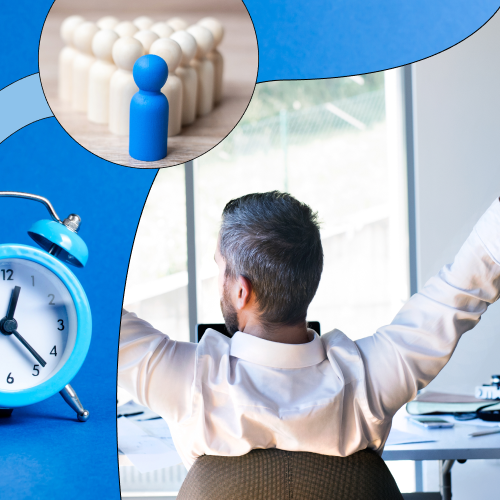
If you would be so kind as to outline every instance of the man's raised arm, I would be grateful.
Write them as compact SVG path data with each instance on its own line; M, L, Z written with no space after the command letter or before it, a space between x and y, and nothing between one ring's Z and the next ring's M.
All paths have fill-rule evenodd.
M500 203L497 199L479 221L451 264L446 266L406 303L390 325L382 327L372 336L356 341L365 365L368 399L372 412L380 419L392 416L401 406L414 398L418 390L424 387L436 376L449 360L462 334L474 327L489 305L498 299L500 291Z
M191 387L194 376L196 345L190 343L173 341L167 336L157 331L148 323L140 319L133 313L123 311L121 323L118 370L118 385L126 390L142 404L157 412L168 421L178 421L190 412L191 398Z

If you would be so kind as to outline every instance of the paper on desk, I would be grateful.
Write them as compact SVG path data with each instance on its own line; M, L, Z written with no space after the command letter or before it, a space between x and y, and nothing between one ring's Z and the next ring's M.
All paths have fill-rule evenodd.
M150 435L155 437L161 440L170 448L176 450L173 440L171 436L169 428L167 424L163 419L159 418L159 419L140 421L134 422L138 425Z
M132 400L122 405L118 406L117 410L118 416L127 416L128 419L133 420L145 420L153 418L157 418L160 416L148 408L139 404Z
M173 446L173 442L170 446L171 438L168 432L168 437L164 439L149 434L144 428L124 417L120 417L117 422L118 424L118 447L121 452L126 455L138 470L143 473L168 467L175 465L181 462L181 458Z
M399 430L395 428L392 428L390 434L386 443L387 446L394 445L410 444L431 442L435 442L435 440L429 439L416 434L409 433Z

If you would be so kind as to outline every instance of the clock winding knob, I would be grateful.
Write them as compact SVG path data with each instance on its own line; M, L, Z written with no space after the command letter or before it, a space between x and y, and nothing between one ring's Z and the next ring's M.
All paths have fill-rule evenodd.
M81 223L81 219L78 215L74 214L69 214L68 217L63 220L63 223L67 228L76 233L78 232Z

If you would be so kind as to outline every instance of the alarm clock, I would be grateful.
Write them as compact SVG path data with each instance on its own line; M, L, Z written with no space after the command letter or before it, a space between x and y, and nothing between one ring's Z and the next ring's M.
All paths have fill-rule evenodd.
M84 422L89 418L89 412L83 406L70 383L84 362L90 345L92 324L89 302L79 281L66 265L84 268L88 258L88 249L82 238L77 234L82 220L74 213L61 221L48 199L25 192L0 192L0 197L13 197L30 199L44 204L51 216L51 220L41 220L33 224L27 233L40 248L16 243L0 244L0 416L10 416L14 408L36 403L48 398L59 392L72 409L76 411L78 420Z

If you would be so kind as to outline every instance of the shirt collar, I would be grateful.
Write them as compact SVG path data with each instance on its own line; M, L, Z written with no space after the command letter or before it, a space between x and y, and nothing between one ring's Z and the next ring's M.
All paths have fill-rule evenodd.
M305 344L290 344L274 342L241 332L236 332L231 340L230 355L259 365L276 368L291 369L302 368L319 364L327 358L325 350L320 338L317 333L310 329L307 330L312 340Z

